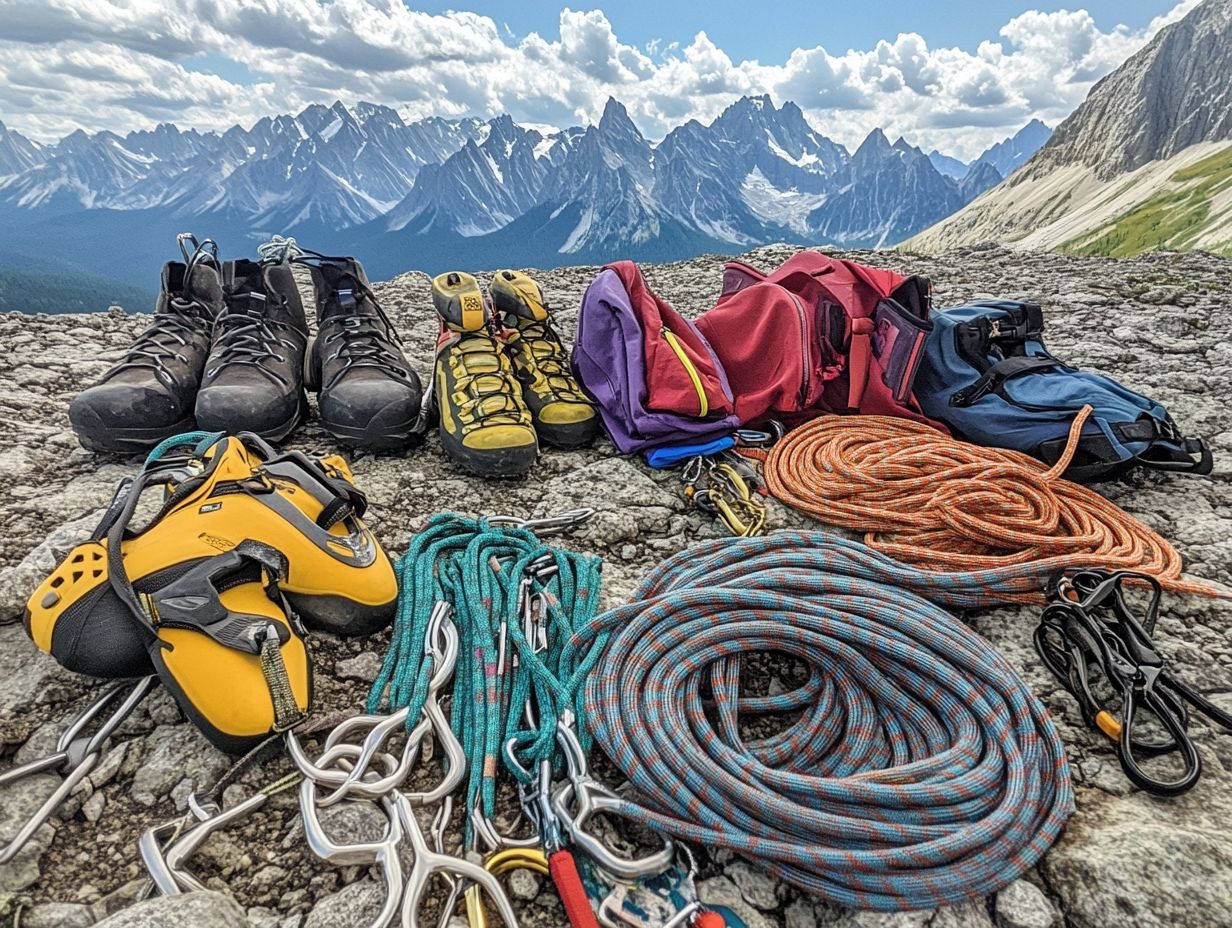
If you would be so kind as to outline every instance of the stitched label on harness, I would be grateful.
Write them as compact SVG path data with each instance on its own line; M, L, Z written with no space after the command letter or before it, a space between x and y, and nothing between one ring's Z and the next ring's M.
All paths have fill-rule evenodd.
M234 542L222 537L212 535L208 533L202 533L198 536L200 541L220 551L230 551L234 546Z

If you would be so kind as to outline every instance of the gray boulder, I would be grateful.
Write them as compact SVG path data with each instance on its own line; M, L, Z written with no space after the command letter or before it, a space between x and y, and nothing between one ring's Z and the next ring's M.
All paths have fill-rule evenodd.
M190 893L169 897L156 897L133 905L97 923L98 928L197 928L248 928L249 924L242 909L231 896L221 892L208 891Z

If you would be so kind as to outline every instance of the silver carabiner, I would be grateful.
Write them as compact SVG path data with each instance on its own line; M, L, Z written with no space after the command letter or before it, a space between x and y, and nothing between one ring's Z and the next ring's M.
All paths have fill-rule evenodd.
M144 865L154 885L155 890L163 895L176 895L181 893L182 889L167 863L163 846L164 841L172 840L180 832L181 820L173 820L152 827L143 832L139 839L138 848Z
M537 830L527 836L519 837L505 834L497 830L495 823L484 814L478 806L472 810L471 822L474 833L486 846L490 852L506 849L531 848L541 846L541 837Z
M182 891L203 891L209 888L184 867L187 861L214 832L264 806L269 797L268 793L258 792L232 807L199 822L180 836L162 855L165 866L177 887L176 891L164 895L175 895ZM156 886L159 879L155 878Z
M405 838L403 822L394 799L389 795L381 797L378 801L386 816L387 828L381 840L342 845L333 841L320 823L315 800L315 785L311 779L305 779L301 787L300 808L306 839L312 852L321 859L336 865L377 865L383 873L385 884L385 897L380 911L369 928L388 928L397 917L405 886L400 854Z
M554 817L568 834L571 842L593 859L601 868L621 880L634 880L664 872L675 860L676 844L669 836L663 836L663 849L639 858L629 858L615 853L596 836L586 830L586 824L596 814L622 817L626 802L613 791L589 775L584 752L574 730L562 720L557 726L557 741L565 756L568 774L567 779L552 795L551 808ZM570 806L575 803L577 812L570 814Z
M487 517L487 523L496 526L509 526L525 528L540 536L563 532L580 525L589 520L595 513L594 508L580 508L551 516L528 519L500 515Z
M426 646L433 657L434 670L421 720L407 735L400 762L377 778L369 777L369 768L390 736L404 729L408 715L406 707L388 716L364 715L345 720L332 731L325 741L325 756L315 763L309 761L297 739L291 736L287 739L292 758L301 771L319 785L333 787L332 792L316 800L318 806L333 805L349 797L377 799L400 786L416 763L423 740L431 731L445 753L445 776L432 790L408 795L416 806L435 803L455 790L465 775L466 754L438 703L438 692L452 679L458 656L459 639L456 627L448 616L449 604L438 603L429 626ZM357 745L352 766L348 771L329 766L338 755L330 753L347 743L343 740L355 730L365 728L367 732L361 745Z
M517 918L499 880L480 864L447 854L438 853L429 847L408 797L395 791L390 797L401 823L401 829L407 837L413 854L413 863L406 880L406 887L401 908L402 925L406 928L420 928L419 909L432 877L438 873L459 881L466 880L483 888L495 904L505 925L509 928L517 928Z
M16 782L26 777L46 772L59 772L65 778L25 823L10 842L0 850L0 865L10 862L43 824L47 822L56 809L88 775L99 761L106 743L120 725L158 682L157 676L152 675L132 681L121 681L108 688L72 721L58 738L55 752L0 773L0 787ZM119 704L92 734L84 734L89 725L100 716L106 707L121 698Z
M597 905L596 918L604 928L684 928L692 923L695 917L706 909L698 898L695 883L697 870L695 857L686 844L676 845L687 865L682 867L677 860L653 882L616 883ZM602 889L605 884L600 884L595 888Z

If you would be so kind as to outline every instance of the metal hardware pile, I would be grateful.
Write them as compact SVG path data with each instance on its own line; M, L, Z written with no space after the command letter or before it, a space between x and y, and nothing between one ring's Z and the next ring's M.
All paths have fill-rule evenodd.
M1050 604L1044 609L1033 640L1043 663L1078 702L1085 722L1105 735L1115 746L1117 757L1127 777L1138 787L1160 796L1176 796L1194 787L1202 773L1202 760L1189 734L1190 709L1197 711L1219 726L1232 733L1232 713L1223 710L1174 673L1153 638L1162 597L1162 587L1156 578L1136 572L1089 569L1064 573L1049 587ZM1177 759L1180 771L1172 771L1160 758ZM1132 592L1135 586L1145 603L1136 609Z
M147 830L138 845L154 889L167 896L206 889L190 862L208 838L262 808L273 795L295 788L307 846L317 858L337 866L365 865L381 873L384 901L370 928L443 924L462 907L471 928L487 928L490 909L511 927L518 916L498 877L520 868L551 878L572 928L742 928L734 912L701 906L693 883L697 868L688 843L729 850L824 899L857 908L893 911L952 904L997 892L1032 866L1056 839L1074 804L1064 747L1044 709L1000 655L945 610L982 607L1004 595L987 570L923 570L828 533L800 531L703 543L661 563L625 605L598 615L601 560L545 545L537 535L577 527L591 515L583 510L535 521L438 515L425 524L395 568L400 594L391 644L363 715L307 721L242 757L208 794L190 796L188 815ZM1167 796L1196 783L1202 765L1188 736L1189 704L1230 729L1232 718L1170 673L1151 639L1161 594L1159 580L1143 574L1086 570L1061 576L1035 638L1042 660L1078 699L1088 721L1117 742L1121 764L1135 785ZM0 854L7 862L96 764L108 740L158 681L149 677L110 688L65 729L53 753L0 775L0 785L53 768L66 778ZM768 651L789 655L808 669L802 687L776 695L749 693L742 675L745 658ZM346 803L366 803L384 822L378 839L341 843L323 826L323 810ZM252 762L281 745L294 770L224 810L220 796ZM592 825L597 816L635 821L657 838L656 849L632 857L609 846ZM587 755L596 741L634 788L622 795L591 774ZM1139 758L1179 755L1183 772L1172 779L1146 772ZM1139 617L1128 604L1125 586L1136 583L1153 591ZM1163 724L1162 740L1140 735L1140 713ZM422 765L430 745L440 777L425 789ZM497 796L513 794L521 822L502 817ZM434 879L449 887L443 904L428 892Z
M418 718L400 764L375 781L378 786L401 778L415 758L418 731L431 727L447 746L448 776L434 792L417 797L420 805L438 805L433 828L434 855L424 858L441 871L451 866L440 850L455 833L472 868L486 860L486 880L455 866L453 889L442 910L448 914L463 895L471 925L487 924L477 886L493 898L505 924L516 923L492 873L521 865L551 876L573 928L603 925L739 925L737 920L702 911L692 886L692 861L667 838L656 851L634 859L610 849L588 826L595 815L618 813L620 797L588 773L587 754L590 744L579 693L597 654L572 647L573 636L598 610L601 561L544 545L530 529L545 533L584 521L589 511L528 523L510 519L471 520L445 514L431 519L396 566L402 592L391 647L370 695L368 710L389 712L378 729L390 733ZM375 747L366 745L348 774L310 769L301 755L295 761L313 782L333 785L334 791L317 798L306 781L301 797L307 822L311 803L335 802L350 790L365 796L365 770L371 770ZM497 789L513 784L524 821L514 836L496 825ZM456 661L442 662L435 640L443 627L456 646ZM422 840L404 808L398 815L420 861ZM328 859L352 860L350 853L311 839L310 844ZM336 731L326 743L325 762L346 755ZM460 831L451 827L453 790L462 790ZM654 905L669 907L667 921L639 922ZM450 720L445 720L437 700L451 683ZM417 905L407 901L402 923L407 924ZM422 892L414 883L406 892Z

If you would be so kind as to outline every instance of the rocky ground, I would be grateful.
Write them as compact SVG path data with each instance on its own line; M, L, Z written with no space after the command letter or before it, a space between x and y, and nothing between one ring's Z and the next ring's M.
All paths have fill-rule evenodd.
M1158 800L1129 788L1105 742L1084 728L1073 704L1041 669L1029 642L1035 619L1030 609L998 609L969 620L1008 655L1056 716L1068 745L1078 785L1078 809L1061 840L1038 868L991 899L953 909L892 915L847 912L813 900L728 856L702 855L703 898L732 906L750 926L1089 928L1124 925L1199 928L1232 925L1232 738L1195 719L1193 730L1207 771L1198 787L1180 799ZM133 715L93 773L16 860L0 869L0 927L21 907L22 927L163 925L319 928L362 925L380 890L361 868L333 868L312 858L298 829L294 792L280 796L233 830L211 842L193 863L215 892L133 905L145 887L136 844L142 829L180 815L192 790L210 786L230 762L187 725L167 695L157 691ZM1218 468L1208 479L1140 474L1101 489L1175 542L1195 576L1232 582L1232 263L1206 255L1149 255L1127 262L1020 253L988 247L928 258L896 253L854 254L861 261L930 275L942 306L982 295L1031 296L1046 305L1049 341L1059 356L1116 376L1166 403L1185 431L1209 437ZM64 414L70 397L115 361L143 321L117 312L90 316L0 316L0 474L0 622L18 619L28 592L79 535L91 528L116 482L138 462L98 458L77 447ZM403 456L357 456L355 476L372 501L371 521L393 554L400 553L417 525L437 510L533 515L589 505L598 513L565 543L604 556L607 602L618 602L654 562L720 529L685 505L673 474L654 474L637 461L616 457L607 441L580 453L547 452L525 481L484 484L451 471L435 438ZM99 691L99 682L69 674L35 650L18 624L0 624L0 749L6 766L49 751L64 720ZM1159 635L1182 673L1232 711L1232 605L1170 596ZM324 710L359 708L387 637L316 641L319 706ZM436 333L425 276L408 274L375 287L424 373ZM705 309L718 292L721 258L707 257L646 269L650 284L687 313ZM571 335L580 296L597 268L581 266L540 275L565 331ZM510 883L524 925L563 925L560 906L536 878L522 873ZM0 790L0 843L58 779L44 774ZM275 758L230 790L232 799L282 774L286 763ZM327 435L311 420L293 439L307 451L331 448ZM372 827L361 815L341 815L328 825L343 837ZM777 245L752 253L752 262L771 267L793 250ZM804 525L808 520L772 503L772 526Z

